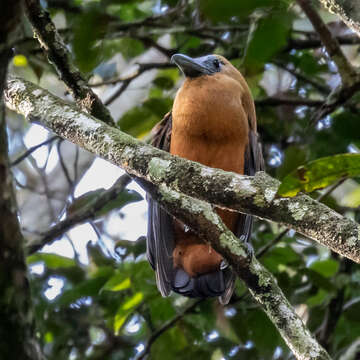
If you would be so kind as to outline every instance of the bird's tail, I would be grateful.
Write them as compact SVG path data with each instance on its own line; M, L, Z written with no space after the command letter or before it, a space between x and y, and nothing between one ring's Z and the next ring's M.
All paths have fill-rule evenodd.
M222 269L213 272L200 275L196 277L191 277L181 268L174 269L174 275L172 283L172 290L175 292L188 297L196 298L219 297L220 302L223 304L228 304L234 290L235 281L235 277L233 272L229 266L227 266Z

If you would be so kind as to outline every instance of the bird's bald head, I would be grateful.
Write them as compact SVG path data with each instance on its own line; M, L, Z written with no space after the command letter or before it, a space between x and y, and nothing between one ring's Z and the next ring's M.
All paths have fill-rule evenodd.
M212 76L210 75L222 74L230 76L237 79L240 74L238 71L227 59L220 55L208 55L196 58L192 58L186 55L180 54L176 54L171 57L171 62L176 64L181 70L187 78L195 78L206 75Z
M186 55L180 54L176 54L171 57L171 62L174 63L179 67L186 77L195 78L204 75L212 75L221 72L222 68L225 64L223 60L225 60L224 58L217 55L208 55L196 58L192 58Z

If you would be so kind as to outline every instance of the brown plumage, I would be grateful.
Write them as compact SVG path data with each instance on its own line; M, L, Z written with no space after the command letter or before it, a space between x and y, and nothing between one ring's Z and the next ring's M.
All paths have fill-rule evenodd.
M198 162L208 166L238 173L252 175L262 168L263 160L257 138L255 108L250 92L245 80L237 69L223 57L218 55L211 55L195 59L177 53L172 59L184 73L187 78L175 97L172 112L166 115L164 119L154 130L153 145L168 151L173 154ZM156 272L158 288L164 297L172 290L191 297L201 297L220 296L220 301L227 304L233 291L234 283L234 275L218 253L196 235L196 228L193 232L177 220L170 217L153 201L149 199L149 222L147 248L148 258ZM227 226L238 236L247 241L250 237L252 220L251 216L218 209L217 211Z

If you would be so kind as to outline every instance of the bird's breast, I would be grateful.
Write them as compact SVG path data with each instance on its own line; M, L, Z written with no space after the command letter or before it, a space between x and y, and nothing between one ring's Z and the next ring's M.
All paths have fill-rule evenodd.
M216 168L242 173L244 162L243 154L247 145L249 128L248 117L242 104L242 89L239 83L225 76L214 75L187 80L177 94L174 103L172 113L172 128L170 153Z

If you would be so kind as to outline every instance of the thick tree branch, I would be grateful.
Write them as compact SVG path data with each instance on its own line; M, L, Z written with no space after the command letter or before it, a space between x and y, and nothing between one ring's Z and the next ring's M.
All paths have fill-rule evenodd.
M258 172L255 177L240 175L208 167L175 156L150 146L101 122L89 115L79 112L76 108L33 84L21 79L13 79L8 82L6 93L8 106L27 117L34 119L57 134L123 168L129 173L158 185L165 185L174 190L209 202L224 208L251 214L286 225L340 254L360 263L360 225L344 217L308 196L301 194L293 198L278 198L276 194L280 183L263 172Z
M357 0L319 0L323 5L329 12L334 13L341 17L341 18L346 24L349 27L354 31L360 36L360 2Z
M87 84L80 72L75 66L71 60L71 56L62 39L56 29L54 24L51 19L49 13L43 10L38 0L25 0L27 15L33 27L34 33L42 47L48 56L49 62L53 64L60 77L68 87L75 99L79 107L84 111L88 112L99 119L110 125L114 123L109 111L102 103L98 97Z
M211 205L203 201L179 193L170 189L163 184L158 187L148 183L141 179L140 183L151 195L157 201L172 215L196 230L199 236L209 241L214 249L225 257L232 267L236 274L245 282L254 298L262 305L263 309L274 324L289 347L298 359L331 359L325 350L319 345L288 302L271 273L267 271L249 250L247 244L239 240L224 224Z

